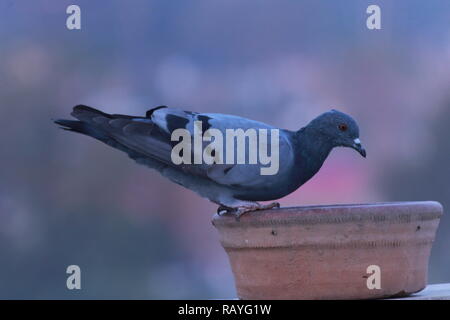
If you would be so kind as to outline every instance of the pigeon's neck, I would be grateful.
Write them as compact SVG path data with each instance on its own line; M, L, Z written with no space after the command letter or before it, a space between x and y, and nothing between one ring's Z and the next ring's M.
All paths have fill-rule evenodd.
M334 146L331 140L318 131L308 127L305 127L296 132L296 137L297 141L295 150L295 154L297 163L302 163L302 166L307 169L304 176L300 177L303 183L310 179L313 175L317 173L330 153Z

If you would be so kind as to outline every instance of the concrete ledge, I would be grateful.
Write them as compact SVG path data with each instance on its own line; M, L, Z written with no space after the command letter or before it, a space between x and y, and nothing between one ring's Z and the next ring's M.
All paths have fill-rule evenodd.
M419 292L404 298L388 299L389 300L450 300L450 283L443 284L433 284L429 285L423 290Z

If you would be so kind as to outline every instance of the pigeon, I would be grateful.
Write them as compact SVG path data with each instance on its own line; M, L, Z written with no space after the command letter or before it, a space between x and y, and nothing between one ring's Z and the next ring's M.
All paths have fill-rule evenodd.
M263 204L258 202L277 200L295 191L317 173L334 147L347 147L356 150L361 156L366 157L366 153L359 138L359 127L352 117L340 111L333 109L318 116L301 129L294 131L276 128L267 124L238 116L215 113L199 113L161 106L148 110L144 116L134 116L118 114L109 114L85 105L74 106L71 115L78 120L53 120L63 129L79 133L92 137L128 154L130 158L159 172L173 182L193 191L218 205L218 213L234 213L237 219L242 215L251 211L276 208L280 207L278 202ZM224 134L229 129L278 130L278 139L279 167L276 174L263 175L261 169L264 165L260 163L209 163L175 164L171 156L174 145L172 134L179 128L191 133L198 122L204 130L213 129ZM271 141L268 145L276 145Z

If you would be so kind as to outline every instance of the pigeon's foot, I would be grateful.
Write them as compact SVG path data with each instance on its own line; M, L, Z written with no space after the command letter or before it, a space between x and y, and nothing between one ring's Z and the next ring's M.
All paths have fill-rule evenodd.
M271 203L266 205L260 205L261 207L259 210L271 209L276 208L280 208L280 203L276 202Z
M249 212L260 210L263 210L276 208L280 208L280 204L278 202L274 202L269 204L264 205L257 203L253 205L247 206L241 206L235 209L234 213L237 221L239 221L241 216Z

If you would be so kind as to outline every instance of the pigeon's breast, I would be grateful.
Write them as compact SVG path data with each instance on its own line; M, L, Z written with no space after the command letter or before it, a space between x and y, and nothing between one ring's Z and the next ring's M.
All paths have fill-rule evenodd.
M320 169L326 157L320 157L310 153L298 152L293 154L292 161L287 162L284 167L280 167L278 174L271 176L264 177L264 183L259 182L250 187L235 186L235 197L240 200L257 201L269 201L279 199L293 192L313 177Z
M303 184L300 178L299 173L292 169L280 170L278 174L271 176L265 176L263 184L261 181L251 186L237 186L239 185L232 186L234 190L234 197L240 200L255 201L269 201L281 198L291 193Z

